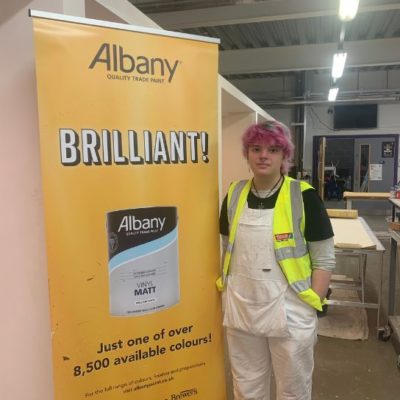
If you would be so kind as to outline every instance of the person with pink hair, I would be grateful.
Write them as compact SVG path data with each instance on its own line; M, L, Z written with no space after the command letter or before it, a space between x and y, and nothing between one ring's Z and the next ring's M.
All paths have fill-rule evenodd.
M331 273L335 266L333 231L323 203L314 189L308 183L290 178L287 174L291 166L294 149L289 129L279 121L268 121L267 123L251 125L242 136L243 153L253 174L251 179L233 182L222 204L220 218L220 230L224 251L222 274L217 281L217 288L223 292L224 318L233 382L235 400L270 400L270 378L273 372L278 400L311 400L312 376L314 364L314 347L317 336L317 311L322 312L329 286Z

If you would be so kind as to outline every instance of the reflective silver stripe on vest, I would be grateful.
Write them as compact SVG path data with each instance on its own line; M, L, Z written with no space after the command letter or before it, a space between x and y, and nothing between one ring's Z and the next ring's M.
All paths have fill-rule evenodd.
M311 286L311 277L301 281L296 281L290 284L290 285L294 290L296 293L302 292L310 288Z
M228 243L226 248L226 252L231 253L232 253L233 247L233 243Z
M295 243L295 247L286 247L275 250L278 261L282 261L289 258L299 258L305 256L308 252L307 247L302 235L301 230L301 223L303 215L303 207L302 194L301 189L300 182L294 180L290 182L291 188L290 186L292 216L293 238Z
M227 204L228 220L230 226L232 224L233 218L235 214L238 203L239 198L242 191L247 182L246 180L242 180L237 183L232 193L230 201L230 204Z
M275 249L276 256L278 261L282 261L286 259L295 258L300 258L306 255L307 253L307 248L306 246L302 246L302 248L300 248L296 246L297 247L288 247L277 249Z

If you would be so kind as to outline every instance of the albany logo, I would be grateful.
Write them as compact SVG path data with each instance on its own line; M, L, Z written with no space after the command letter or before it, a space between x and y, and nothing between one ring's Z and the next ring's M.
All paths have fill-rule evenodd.
M288 241L288 240L293 238L293 234L294 233L291 232L287 233L275 234L275 240L279 242L284 241Z
M193 388L189 389L183 390L179 393L175 394L171 394L170 399L171 400L180 400L188 398L197 394L198 393L196 388Z
M100 65L104 65L108 71L127 73L136 73L142 75L148 75L162 77L166 77L170 83L171 82L176 72L179 62L178 60L169 60L165 58L149 58L143 55L135 56L126 52L123 47L115 44L103 43L99 48L96 54L89 65L89 69L93 69Z
M149 230L149 229L162 231L165 223L166 217L161 218L161 217L150 218L138 219L133 215L125 215L122 219L119 226L118 231L124 230L126 232L130 231Z

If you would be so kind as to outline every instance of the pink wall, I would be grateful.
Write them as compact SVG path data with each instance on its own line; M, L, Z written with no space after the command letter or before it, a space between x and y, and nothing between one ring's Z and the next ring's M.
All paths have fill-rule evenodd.
M0 0L0 52L1 56L0 71L0 163L0 180L3 189L0 197L1 211L1 238L0 242L2 258L1 264L0 299L2 320L0 332L0 341L2 345L0 369L0 400L48 400L53 399L48 289L44 234L43 211L40 171L39 146L32 29L32 21L28 16L28 8L54 12L62 12L62 0L12 1Z

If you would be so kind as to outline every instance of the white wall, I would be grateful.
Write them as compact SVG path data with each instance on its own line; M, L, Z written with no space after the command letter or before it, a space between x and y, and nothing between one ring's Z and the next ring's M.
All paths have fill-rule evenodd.
M221 191L223 196L225 195L232 181L249 178L251 175L247 165L247 161L242 152L242 146L241 137L245 130L252 124L256 123L256 113L235 113L226 116L223 118L222 141L222 186Z
M273 119L273 117L261 109L230 83L223 78L219 76L219 93L221 101L220 112L220 163L221 185L220 190L221 202L225 195L232 181L247 178L251 175L247 165L247 161L242 153L242 146L241 137L245 131L251 124L264 122L262 121Z
M396 134L400 134L400 104L382 104L378 105L378 129L348 130L333 131L333 114L328 112L329 106L323 105L325 106L306 106L305 113L306 131L305 140L305 149L303 162L304 164L304 169L311 170L312 164L312 149L313 137L315 136L362 135Z

